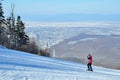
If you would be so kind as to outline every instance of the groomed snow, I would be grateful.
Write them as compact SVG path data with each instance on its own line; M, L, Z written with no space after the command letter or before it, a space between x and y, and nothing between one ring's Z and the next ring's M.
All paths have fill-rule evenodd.
M95 72L86 71L86 65L76 63L67 61L61 60L50 58L38 56L36 55L23 52L16 51L7 49L0 48L0 80L120 80L120 72L119 70L105 69L107 68L93 67L94 71Z

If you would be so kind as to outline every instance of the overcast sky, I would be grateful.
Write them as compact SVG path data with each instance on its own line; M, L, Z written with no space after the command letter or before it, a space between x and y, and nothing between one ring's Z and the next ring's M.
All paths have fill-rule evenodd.
M98 21L120 21L120 0L6 0L2 1L5 13L5 15L7 18L10 14L11 3L14 3L15 5L15 16L21 15L25 21L40 21L47 22L54 21L52 22L65 21Z

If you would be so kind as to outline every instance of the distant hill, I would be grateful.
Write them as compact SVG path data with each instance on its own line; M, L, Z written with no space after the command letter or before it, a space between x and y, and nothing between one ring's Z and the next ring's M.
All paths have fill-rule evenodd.
M116 27L119 25L108 25L109 27L104 26L103 27L101 23L101 27L65 27L41 27L28 27L27 26L26 31L30 37L34 37L39 47L46 48L46 44L48 44L48 47L52 49L50 49L51 51L51 56L53 55L52 53L55 52L55 57L70 60L85 63L87 63L87 61L86 57L88 53L92 53L93 55L93 64L96 65L113 68L118 69L120 69L120 57L119 59L120 53L119 55L120 49L120 27ZM111 65L112 64L114 65Z
M108 25L108 24L106 24L108 26L104 26L106 25L104 24L103 23L99 24L101 23L76 23L76 25L72 23L71 24L69 23L68 22L69 26L70 27L66 27L68 26L66 23L66 25L63 23L59 24L61 23L57 24L57 23L53 25L52 22L50 26L50 24L46 24L46 27L42 26L42 23L40 27L39 24L41 23L35 23L37 24L32 24L30 25L31 27L26 27L26 31L30 38L33 37L31 38L35 38L36 42L37 43L39 47L46 48L46 44L50 45L48 46L50 47L54 45L59 43L60 42L64 40L69 39L72 37L77 36L82 33L98 35L104 35L119 34L120 36L120 27L117 27L117 25L118 24L112 24L112 23ZM83 34L81 38L84 38L85 34L84 36ZM35 26L33 27L32 26L32 25L33 25ZM36 26L37 26L39 27L35 27ZM116 27L112 27L115 26L116 26ZM89 34L88 36L90 36ZM76 26L78 27L75 27ZM87 38L87 35L86 36ZM78 38L79 40L79 37Z
M85 63L87 63L87 59L86 58L87 54L91 53L93 56L93 63L94 65L106 67L111 68L120 69L120 57L119 59L120 55L120 35L96 35L81 33L80 35L67 39L54 46L51 47L51 50L55 49L55 54L57 58L59 58L75 61Z

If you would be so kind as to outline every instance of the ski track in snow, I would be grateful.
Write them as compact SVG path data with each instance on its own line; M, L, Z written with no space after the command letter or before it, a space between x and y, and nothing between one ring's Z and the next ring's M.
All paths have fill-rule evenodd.
M0 80L119 80L120 78L120 71L118 70L116 70L104 68L93 66L94 72L86 71L87 66L83 64L80 64L68 61L62 60L51 58L43 57L32 54L27 53L23 52L15 51L7 49L0 49Z

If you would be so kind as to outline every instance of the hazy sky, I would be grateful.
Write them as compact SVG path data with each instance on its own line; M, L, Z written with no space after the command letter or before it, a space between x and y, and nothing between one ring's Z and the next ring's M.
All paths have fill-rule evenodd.
M25 21L41 21L45 22L54 21L52 22L59 21L120 21L120 0L6 0L2 1L6 17L10 15L10 9L11 3L14 3L15 5L15 16L20 15L22 16Z

